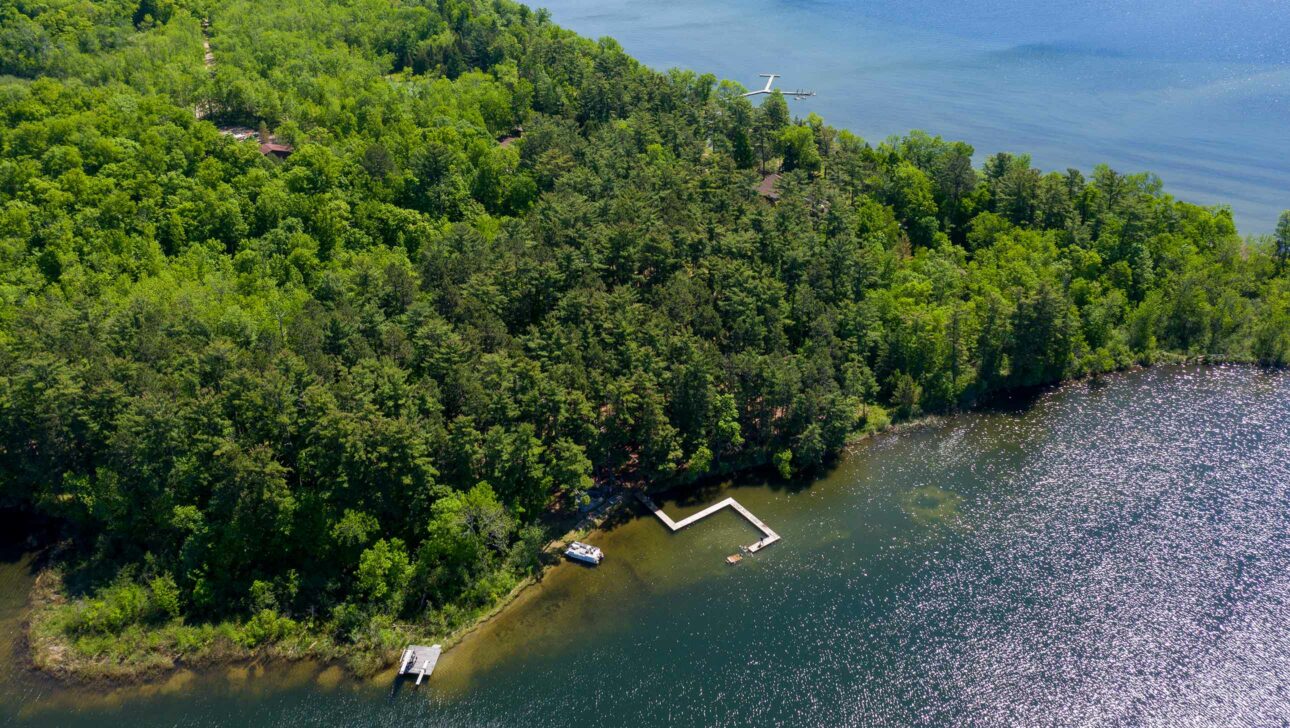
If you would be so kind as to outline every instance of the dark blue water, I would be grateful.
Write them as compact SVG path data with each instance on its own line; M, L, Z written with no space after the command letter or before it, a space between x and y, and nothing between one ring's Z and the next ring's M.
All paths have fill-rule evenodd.
M924 2L835 0L664 0L646 3L626 0L548 0L555 21L586 35L615 37L628 52L652 66L692 68L760 88L759 72L783 73L782 87L815 89L819 96L792 104L797 114L816 113L873 141L916 128L974 144L980 157L1000 151L1029 153L1043 169L1090 168L1103 161L1124 172L1150 171L1162 177L1167 192L1200 204L1230 204L1242 233L1268 233L1290 198L1290 2L1275 0L1224 2L1145 0L929 0Z

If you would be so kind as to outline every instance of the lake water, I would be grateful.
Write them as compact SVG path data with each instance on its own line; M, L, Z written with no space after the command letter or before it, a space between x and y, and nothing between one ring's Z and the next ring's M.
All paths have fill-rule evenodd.
M1087 172L1102 161L1124 172L1150 171L1159 175L1172 195L1202 204L1230 204L1242 233L1270 233L1280 211L1290 206L1290 3L1285 0L1210 2L1203 0L871 0L660 0L648 3L625 0L545 0L556 22L589 36L613 36L635 57L656 68L678 67L713 73L760 89L759 73L780 72L779 88L816 90L816 98L789 102L799 116L815 110L829 122L875 141L916 128L975 145L979 160L996 151L1028 152L1043 169L1079 168Z
M1023 404L959 417L864 443L834 471L815 483L726 485L664 503L678 517L731 494L781 534L784 540L732 567L723 558L760 536L728 509L675 535L645 514L594 538L608 556L599 569L562 564L516 605L445 655L429 685L395 687L389 674L362 684L309 664L177 674L165 684L108 693L62 688L7 663L0 674L0 715L29 726L380 725L512 726L663 725L1284 725L1290 718L1290 400L1290 374L1237 367L1166 367L1112 377L1099 385L1071 384ZM29 576L12 554L0 572L0 630L12 636Z

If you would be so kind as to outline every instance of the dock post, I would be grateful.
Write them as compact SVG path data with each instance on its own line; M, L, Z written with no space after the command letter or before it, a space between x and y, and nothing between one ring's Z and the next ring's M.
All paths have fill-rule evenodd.
M423 681L432 675L442 650L441 645L436 644L432 646L410 646L405 649L401 658L398 675L407 675L416 673L417 677L415 683L418 687Z

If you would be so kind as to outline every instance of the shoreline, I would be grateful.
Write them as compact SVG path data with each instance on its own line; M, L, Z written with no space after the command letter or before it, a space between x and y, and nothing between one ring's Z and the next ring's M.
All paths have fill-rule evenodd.
M459 627L438 641L446 653L500 615L530 588L541 584L547 572L561 564L562 549L571 541L583 539L600 532L605 523L629 505L630 500L624 490L616 494L598 509L588 514L585 518L559 538L551 541L544 549L544 553L558 558L545 563L537 574L526 577L493 605L468 623Z
M329 635L307 631L294 638L249 648L224 641L192 656L162 652L142 653L146 659L137 664L113 663L94 657L72 654L76 649L66 634L46 635L37 634L54 615L54 610L66 603L57 566L45 566L35 575L24 609L15 655L23 668L61 685L104 689L159 684L179 670L201 671L229 665L250 666L314 661L325 668L340 667L351 679L373 677L394 665L400 648L366 650L354 645L338 645ZM544 548L541 570L522 579L502 597L446 634L430 635L407 623L397 625L406 640L441 644L446 654L507 610L532 587L541 585L547 572L562 563L561 551L569 541L590 538L631 504L630 492L638 488L625 486ZM1162 366L1259 366L1253 362L1228 357L1186 356L1164 352L1156 361L1131 365L1111 372L1086 375L1038 388L1038 392ZM835 457L839 459L856 456L861 445L881 435L895 435L940 424L950 418L990 406L987 401L950 414L929 414L852 433ZM766 465L752 465L718 477L722 479L750 473ZM692 483L667 485L662 491L696 486ZM208 625L217 629L231 623Z
M13 655L23 670L63 686L102 689L160 684L181 670L205 671L223 666L241 665L248 667L272 663L286 664L312 660L325 668L340 667L352 678L364 678L380 674L394 664L401 648L368 651L354 645L339 645L328 635L307 631L291 639L248 648L223 640L198 653L187 656L164 651L144 652L137 663L116 662L79 654L67 635L47 625L68 601L57 566L44 566L35 574L26 598ZM543 549L543 562L538 573L522 578L509 592L446 634L431 635L408 623L399 624L401 634L409 641L425 640L442 645L445 653L501 614L532 586L539 585L548 571L562 563L561 554L567 543L595 533L630 502L625 491L617 493L559 537L549 541ZM217 630L233 623L206 625ZM366 669L354 662L366 662L374 669Z

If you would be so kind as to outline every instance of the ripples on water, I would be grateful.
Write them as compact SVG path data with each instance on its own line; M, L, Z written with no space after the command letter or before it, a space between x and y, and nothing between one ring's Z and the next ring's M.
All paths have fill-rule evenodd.
M429 689L370 688L230 690L203 681L186 694L126 703L110 712L32 711L34 724L127 722L143 725L281 724L356 725L1125 725L1285 725L1290 718L1290 375L1243 368L1163 368L1111 378L1103 386L1069 385L1016 410L977 413L869 443L828 477L808 487L749 485L724 489L669 509L680 515L730 493L782 534L785 540L732 569L720 560L751 533L738 519L718 516L675 535L645 517L598 538L610 557L599 569L560 567L522 604L446 655Z
M1284 377L1266 377L1239 370L1194 370L1184 374L1151 372L1127 392L1123 381L1096 392L1049 396L1024 417L1002 424L979 417L960 427L971 447L979 437L1020 447L1027 455L991 473L990 463L978 463L1000 487L979 492L958 523L967 534L895 589L897 607L883 617L881 629L909 652L900 659L902 678L881 694L918 705L916 717L937 724L972 716L984 724L1281 724L1289 715L1290 644L1285 627L1290 622L1286 512L1290 472L1290 414ZM868 724L864 699L850 705L845 717ZM937 463L907 463L903 466L937 469Z
M1078 384L1043 397L1025 412L970 415L933 429L880 441L824 483L814 511L808 496L752 507L786 536L786 549L757 556L762 571L658 601L655 618L625 627L621 635L552 660L527 655L525 669L548 668L517 681L509 674L444 708L468 721L485 718L500 698L527 720L594 721L596 717L685 724L882 725L1278 725L1290 718L1290 618L1287 535L1290 476L1290 383L1285 376L1222 368L1158 370L1122 377L1094 390ZM928 488L952 494L920 509L908 495ZM851 527L848 540L818 544L816 533ZM560 684L562 672L589 685L585 691ZM926 525L892 515L931 514Z

